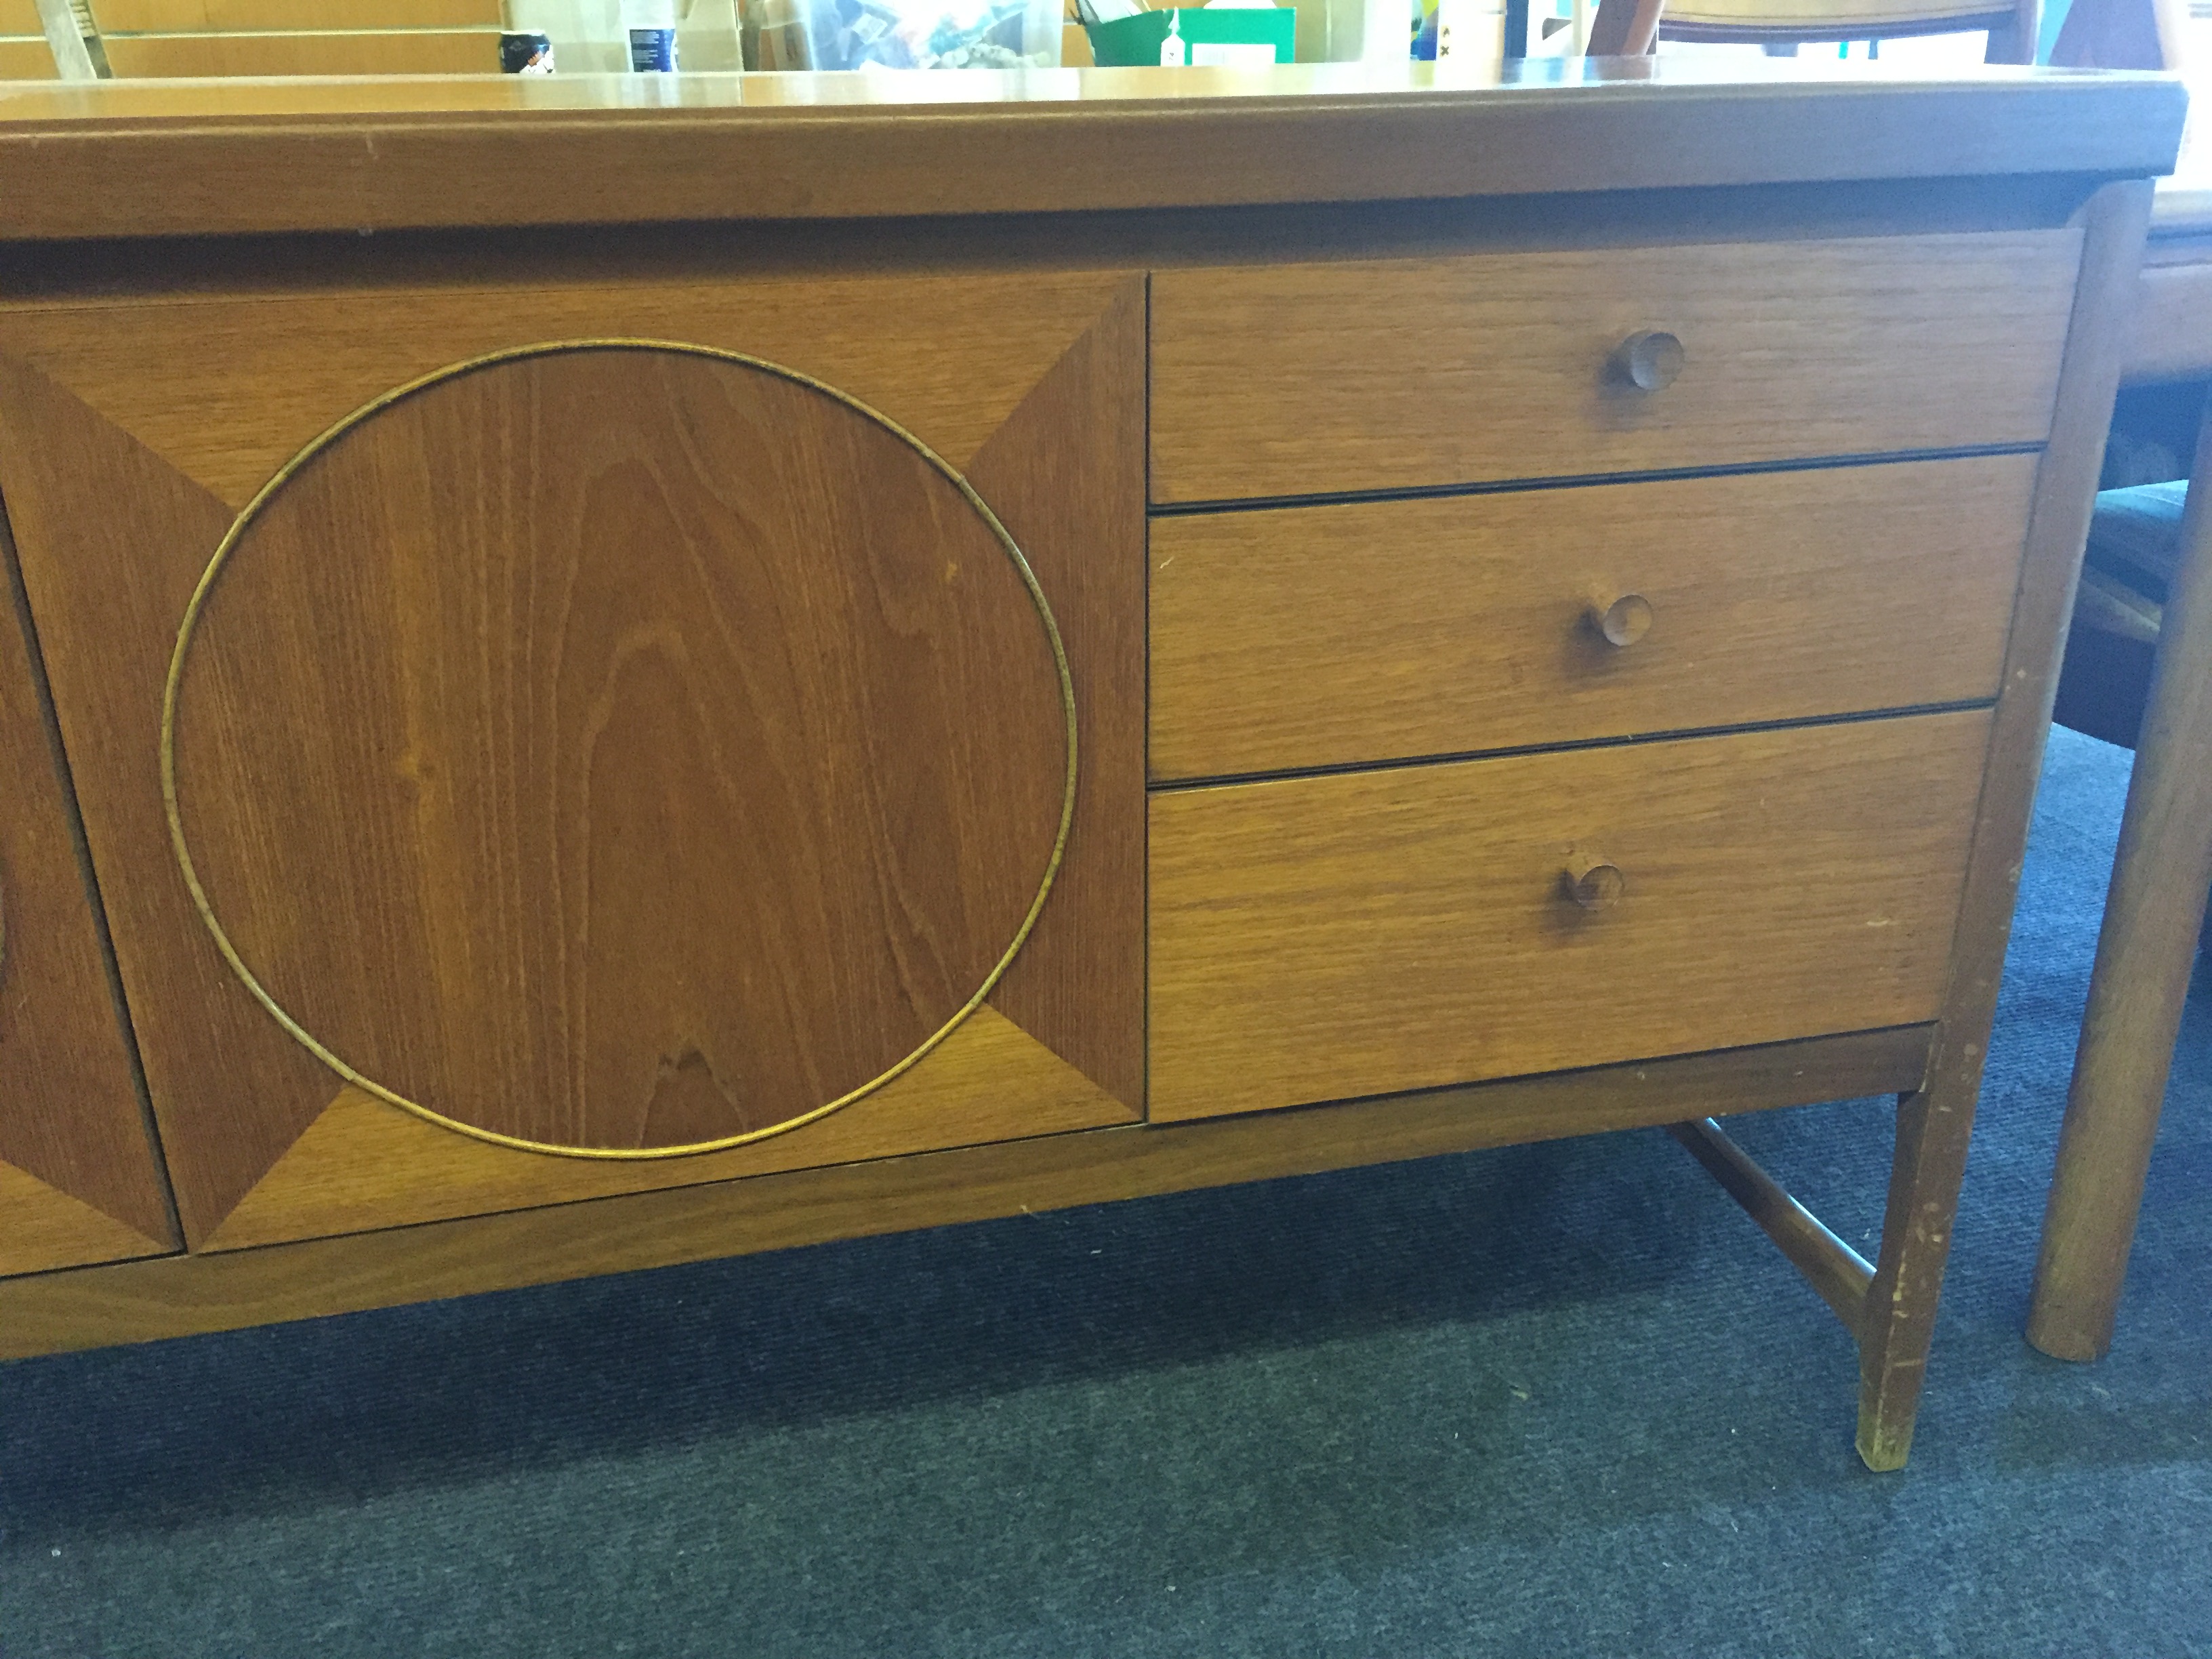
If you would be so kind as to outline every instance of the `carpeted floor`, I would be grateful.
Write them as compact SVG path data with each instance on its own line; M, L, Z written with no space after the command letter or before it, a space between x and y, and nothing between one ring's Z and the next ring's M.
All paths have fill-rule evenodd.
M2126 773L2124 753L2056 733L1914 1463L1903 1475L1869 1476L1851 1454L1854 1356L1838 1325L1728 1200L1661 1133L1601 1138L981 1225L0 1369L0 1656L2181 1656L2212 1650L2212 999L2192 1000L2116 1352L2095 1368L2045 1361L2020 1340L2042 1200ZM1886 1103L1864 1102L1740 1121L1739 1133L1846 1236L1871 1239L1886 1170Z

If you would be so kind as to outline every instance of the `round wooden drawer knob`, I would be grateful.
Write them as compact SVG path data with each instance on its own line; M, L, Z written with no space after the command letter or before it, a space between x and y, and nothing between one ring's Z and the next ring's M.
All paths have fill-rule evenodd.
M1596 855L1577 853L1571 855L1566 872L1571 895L1577 905L1588 911L1603 911L1616 903L1626 891L1625 875L1617 866Z
M1678 377L1685 364L1686 356L1682 343L1674 336L1666 331L1652 331L1632 334L1615 351L1611 363L1617 377L1640 392L1651 392L1664 389Z
M1649 600L1640 594L1630 593L1609 599L1601 597L1592 601L1586 614L1589 623L1608 644L1617 648L1633 645L1649 631L1653 619L1653 609Z

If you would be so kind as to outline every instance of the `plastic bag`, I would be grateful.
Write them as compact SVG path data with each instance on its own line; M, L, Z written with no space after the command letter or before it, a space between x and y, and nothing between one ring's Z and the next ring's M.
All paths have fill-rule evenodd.
M882 68L1012 68L1059 64L1061 8L1052 0L805 0L802 15L811 68L825 70Z

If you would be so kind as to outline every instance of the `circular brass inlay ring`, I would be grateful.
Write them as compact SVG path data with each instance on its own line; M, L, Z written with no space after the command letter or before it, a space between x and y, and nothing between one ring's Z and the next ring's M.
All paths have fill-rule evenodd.
M1057 623L1031 566L1008 531L965 477L915 434L859 398L797 370L732 349L647 338L609 337L543 343L491 353L447 366L388 391L337 422L286 462L244 507L220 542L195 587L179 626L164 688L159 739L163 802L173 853L197 912L233 973L285 1031L342 1079L378 1099L470 1138L515 1149L582 1158L635 1160L682 1157L750 1144L812 1122L871 1093L921 1062L979 1007L1006 971L1036 925L1063 860L1074 807L1077 776L1077 718L1071 672ZM216 914L195 867L179 805L175 745L179 690L191 641L204 609L230 556L261 512L295 476L343 436L384 410L423 391L481 369L536 357L592 351L653 351L715 360L766 374L826 397L884 429L912 449L950 483L988 526L1018 574L1048 638L1057 676L1066 733L1066 772L1058 830L1038 889L1010 944L966 1002L903 1059L857 1089L781 1122L729 1137L690 1145L642 1148L581 1147L532 1141L451 1118L366 1076L307 1031L274 998L241 957Z

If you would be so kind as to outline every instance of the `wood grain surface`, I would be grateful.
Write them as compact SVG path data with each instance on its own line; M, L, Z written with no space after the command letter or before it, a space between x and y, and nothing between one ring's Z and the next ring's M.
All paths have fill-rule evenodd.
M1170 1120L1923 1020L1940 1006L1990 716L1967 712L1160 793L1151 798L1150 1114ZM1618 903L1588 913L1567 895L1565 870L1578 848L1598 852L1626 878Z
M1618 58L1527 62L1493 88L1455 66L1310 64L1261 71L1139 69L913 77L693 76L644 96L632 77L573 75L213 85L132 82L13 89L0 107L0 239L136 237L455 227L884 218L1443 199L1665 190L1887 180L1921 182L2031 176L2151 176L2173 165L2188 98L2174 82L2042 74L1978 79L1824 74L1782 61L1725 64Z
M1255 1117L1101 1130L810 1170L160 1262L0 1281L0 1358L161 1338L810 1243L1547 1139L1680 1121L1722 1100L1740 1111L1837 1099L1911 1087L1924 1073L1929 1029L1907 1027Z
M389 389L444 366L531 343L618 336L683 341L747 351L805 373L891 415L955 466L963 468L1086 331L1128 277L1087 271L886 279L843 274L806 280L551 282L497 263L456 279L362 293L346 282L310 295L258 292L245 272L234 278L246 294L174 301L0 305L0 350L51 375L78 398L235 511L312 438Z
M1025 550L1055 610L1067 654L1076 671L1080 776L1067 853L1044 917L993 996L994 1006L1126 1106L1140 1111L1145 1099L1144 1048L1146 672L1145 572L1146 294L1143 278L1121 279L1091 323L967 464L967 474Z
M498 33L491 30L353 33L297 30L285 33L113 35L103 41L114 75L127 78L406 75L495 75L500 72Z
M173 868L152 770L162 678L185 603L236 504L323 426L391 386L457 358L542 339L633 330L776 357L862 394L1006 497L1006 521L1024 541L1060 617L1073 660L1085 775L1141 779L1140 635L1097 614L1110 603L1140 619L1142 571L1142 278L1111 271L1039 273L1012 278L532 284L340 293L272 302L190 301L16 310L0 317L0 473L20 524L33 598L51 635L82 644L56 657L57 696L84 798L95 862L119 872ZM175 879L111 881L112 915L189 1237L202 1244L331 1103L338 1080L277 1028L228 973ZM1134 789L1080 803L1060 902L1048 905L1030 944L1078 982L1030 987L1012 1021L1101 1088L1084 1110L1093 1122L1124 1121L1141 1102L1142 795ZM529 1203L527 1182L457 1170L447 1191L422 1161L395 1215L453 1214L474 1194ZM888 1113L872 1135L840 1134L837 1157L909 1151L923 1131L912 1114ZM999 1133L1020 1131L1021 1102L1003 1096L944 1117L944 1134L972 1133L979 1110L1000 1112ZM281 1201L289 1175L263 1196L263 1218L320 1231L307 1206ZM595 1187L564 1171L562 1193L634 1191L637 1176L608 1169ZM384 1141L360 1138L356 1171L374 1189ZM668 1183L714 1177L689 1158L659 1165ZM1072 1091L1038 1103L1042 1122L1066 1127ZM1100 398L1082 421L1070 414L1070 387ZM1091 466L1127 468L1121 480L1077 483ZM334 1155L325 1130L315 1166L327 1173ZM1127 505L1100 515L1091 508L1116 495Z
M558 1159L459 1136L347 1085L201 1245L218 1250L645 1191L671 1184L668 1164ZM1133 1121L1139 1115L988 1005L957 1028L927 1061L805 1130L682 1160L679 1175L686 1185Z
M140 1259L172 1251L175 1244L161 1243L105 1212L36 1178L15 1165L0 1163L0 1279L16 1274L34 1274L83 1265Z
M12 544L0 523L0 1273L17 1273L173 1249L177 1241L104 955L99 924L78 851L71 800L40 690L19 599Z
M1376 490L2041 441L2048 429L2080 244L2078 230L1626 249L1161 271L1153 283L1152 500L1165 503ZM1624 340L1652 329L1677 336L1686 355L1678 380L1646 392L1620 384L1607 365Z
M1151 771L1159 779L1194 778L1449 754L1995 697L2036 461L2024 455L1540 491L1167 517L1152 527ZM1650 625L1630 644L1610 645L1592 620L1600 599L1629 593L1649 602Z
M35 39L0 39L0 82L55 80L57 72L52 49L42 37Z
M904 1063L981 992L1021 933L1052 863L1070 771L1062 690L1046 623L994 529L912 444L823 392L738 362L627 348L495 362L415 393L349 431L270 496L233 550L197 623L179 685L175 760L181 822L215 915L277 1004L352 1068L399 1096L478 1129L561 1146L630 1150L696 1145L769 1128L845 1097Z
M52 382L0 355L0 477L46 654L48 673L151 1097L165 1135L164 1155L188 1243L228 1209L331 1095L331 1073L275 1027L216 952L173 871L158 782L159 707L169 647L199 573L233 519L231 510Z

